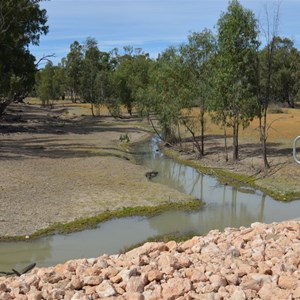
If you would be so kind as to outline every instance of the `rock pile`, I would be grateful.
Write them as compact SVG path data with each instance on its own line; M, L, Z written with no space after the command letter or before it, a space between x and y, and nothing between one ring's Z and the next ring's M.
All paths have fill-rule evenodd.
M248 228L227 228L222 232L215 230L210 231L206 236L195 237L190 240L179 243L172 241L165 243L147 243L140 247L120 255L104 255L98 258L74 260L49 268L36 268L29 274L25 274L19 277L0 277L0 299L38 300L43 299L69 299L73 300L82 299L128 299L132 300L179 299L230 299L234 300L251 299L300 299L300 222L293 221L269 224L254 223Z

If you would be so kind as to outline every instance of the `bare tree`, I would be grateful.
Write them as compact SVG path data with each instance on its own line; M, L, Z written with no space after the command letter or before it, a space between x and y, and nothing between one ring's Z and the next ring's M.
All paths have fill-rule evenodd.
M270 10L266 4L264 8L265 14L265 24L261 24L261 30L264 36L266 45L263 54L266 56L262 57L258 57L257 72L258 72L257 81L257 98L259 109L259 123L260 139L262 150L263 156L264 166L266 173L270 166L267 157L267 143L268 133L267 112L269 105L271 101L272 88L271 81L272 83L274 57L275 43L275 38L278 34L279 20L279 16L280 2L271 10L272 15L270 17Z

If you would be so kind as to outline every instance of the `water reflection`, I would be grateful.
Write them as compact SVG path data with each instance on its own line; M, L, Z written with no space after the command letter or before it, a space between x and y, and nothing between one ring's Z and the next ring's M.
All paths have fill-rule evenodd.
M228 186L221 185L215 178L204 175L190 167L179 164L163 155L157 148L156 141L152 139L151 143L138 146L136 158L139 163L144 165L151 169L159 172L158 176L152 180L162 183L203 200L206 205L198 212L167 212L151 218L133 217L113 220L103 223L96 229L65 235L56 235L28 242L0 243L0 271L7 271L12 268L21 269L32 262L37 262L37 266L48 266L63 262L70 259L85 257L96 257L105 253L110 254L117 253L121 250L132 245L145 240L149 237L177 232L181 233L194 232L198 234L204 234L213 229L222 229L229 227L247 226L256 221L267 223L300 217L300 200L287 203L276 201L260 192L247 193Z
M193 195L197 198L202 199L206 204L205 208L197 214L201 220L200 229L202 226L204 232L212 228L223 228L227 226L246 226L254 222L267 222L280 221L299 217L300 213L300 205L299 201L295 201L286 203L275 201L270 197L257 190L247 191L238 190L230 186L222 185L214 178L210 176L204 175L193 168L176 163L174 160L164 156L160 151L157 151L157 139L152 139L150 143L141 145L139 150L145 154L137 157L137 161L151 169L159 172L159 175L153 180L167 185L176 188L185 193Z

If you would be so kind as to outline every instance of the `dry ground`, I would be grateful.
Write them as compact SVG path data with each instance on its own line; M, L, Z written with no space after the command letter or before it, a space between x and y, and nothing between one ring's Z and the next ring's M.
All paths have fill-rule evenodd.
M90 115L90 111L87 107L73 106L56 106L52 109L41 108L40 106L19 104L11 106L0 123L0 236L10 236L31 234L39 229L47 227L56 222L68 222L80 217L87 217L96 215L108 209L113 210L124 207L133 206L150 206L168 201L178 201L192 199L177 191L149 181L144 175L147 169L130 161L131 157L119 140L121 134L127 133L132 143L147 138L150 134L134 121L128 120L113 122L112 118L105 116L93 119Z

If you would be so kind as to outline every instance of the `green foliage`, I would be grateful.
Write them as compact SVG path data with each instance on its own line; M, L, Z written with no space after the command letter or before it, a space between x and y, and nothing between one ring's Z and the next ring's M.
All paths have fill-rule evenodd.
M215 65L217 68L215 71L215 102L213 108L218 120L222 120L223 125L232 127L233 131L233 159L238 160L238 133L240 124L245 128L254 117L257 111L255 93L256 73L255 69L259 44L258 35L257 22L252 11L243 8L237 0L233 0L229 4L227 12L222 14L218 22L218 54Z
M118 64L114 73L115 84L116 90L116 96L119 100L121 104L125 106L130 116L132 113L133 106L138 106L138 112L143 115L145 106L144 98L145 100L144 91L149 81L149 70L152 62L149 58L148 54L143 53L141 49L137 49L134 55L132 47L126 46L128 47L124 47L125 54L121 56L118 56Z
M86 41L84 47L84 59L82 64L81 83L81 93L82 97L86 102L91 103L96 103L95 92L95 84L98 71L100 68L100 52L97 45L97 41L94 39L89 37Z
M121 134L119 140L124 143L129 143L130 141L130 139L127 133L123 134Z
M76 102L77 97L79 96L81 77L82 66L83 60L83 47L76 41L74 41L70 46L70 52L69 52L65 61L66 83L66 85L72 100L72 102Z
M190 73L190 86L191 98L189 102L189 108L196 106L200 108L200 113L201 145L199 144L195 135L195 119L187 118L183 119L182 122L193 136L193 142L198 150L200 155L204 156L204 126L205 120L204 115L209 106L209 101L212 96L212 92L213 88L212 83L212 67L211 60L215 57L217 48L216 40L211 31L206 29L201 32L194 32L188 36L188 44L182 45L180 51L184 61Z
M182 58L179 54L178 49L170 47L160 56L150 75L150 83L147 90L148 95L148 99L151 99L151 106L158 118L164 140L168 142L172 142L176 141L176 129L179 123L181 112L183 108L187 107L191 97L191 91L189 85L190 83L189 78L190 74L188 69L184 63Z
M7 0L0 0L0 74L1 78L0 85L0 114L2 114L8 104L14 101L21 101L31 90L34 84L34 74L36 70L35 59L30 53L27 46L31 43L35 45L38 45L41 34L46 34L48 31L46 11L44 9L40 9L39 4L40 0L21 0L17 1Z
M45 68L39 71L36 76L36 91L37 95L42 101L44 105L49 105L51 100L57 100L64 95L65 86L64 81L64 69L60 66L53 66L52 62L48 62L45 67Z
M278 102L287 103L290 107L294 107L299 87L299 83L300 73L299 69L300 65L300 55L298 50L294 47L294 43L289 39L276 36L271 41L273 49L272 58L271 82L270 97L270 102ZM266 98L267 86L266 88L267 83L268 61L267 63L268 55L268 45L261 52L260 56L261 62L261 83L262 97Z

